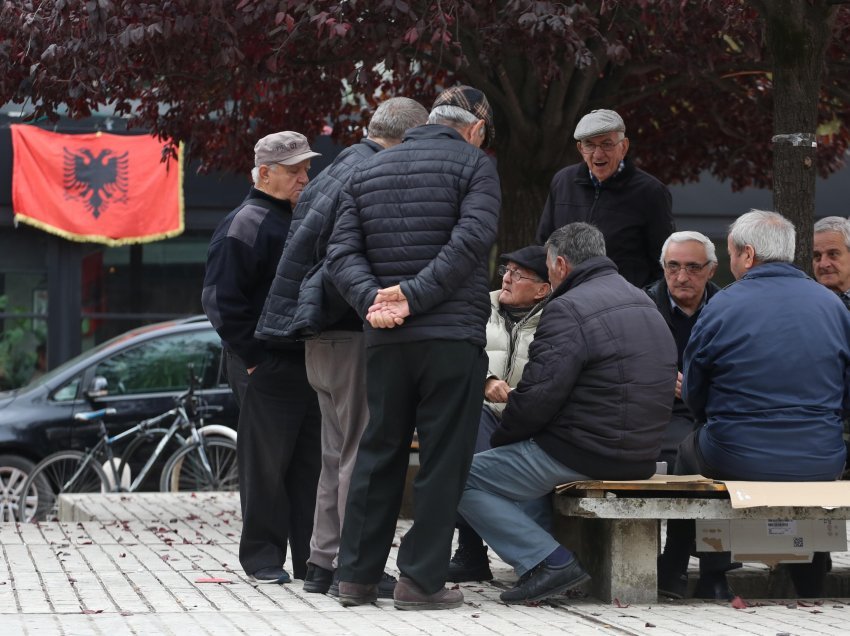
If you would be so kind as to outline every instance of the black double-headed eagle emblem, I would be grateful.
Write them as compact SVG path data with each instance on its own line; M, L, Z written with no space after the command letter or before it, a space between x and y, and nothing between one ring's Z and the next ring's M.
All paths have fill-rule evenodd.
M82 199L95 218L105 211L110 203L126 203L128 191L128 151L118 155L108 149L101 150L96 157L89 149L83 148L76 152L63 146L64 158L63 185L69 197Z

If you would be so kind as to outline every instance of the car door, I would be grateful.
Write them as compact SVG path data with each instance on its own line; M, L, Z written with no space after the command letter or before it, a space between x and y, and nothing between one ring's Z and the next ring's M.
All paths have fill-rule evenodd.
M86 374L89 384L95 376L106 380L105 394L90 399L93 408L115 408L117 413L106 420L110 434L115 434L143 420L163 413L175 405L174 399L188 387L189 367L191 363L195 376L208 386L217 380L220 355L220 340L213 329L202 328L159 334L146 333L144 340L127 342L124 347L99 360ZM211 386L200 393L204 396L208 393L219 402L226 401L228 394L216 386ZM74 437L81 442L90 437L91 424L80 424Z

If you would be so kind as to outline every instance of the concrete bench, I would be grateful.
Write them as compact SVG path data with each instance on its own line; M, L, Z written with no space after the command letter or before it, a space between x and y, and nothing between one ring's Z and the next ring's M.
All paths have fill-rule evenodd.
M702 479L702 482L662 483L655 479L641 482L579 482L557 489L554 497L555 535L562 544L576 551L592 579L588 586L591 595L607 602L617 599L624 603L652 603L657 601L657 582L656 561L659 551L660 521L672 519L705 519L709 520L766 519L800 520L805 519L850 519L850 507L844 506L828 509L814 505L766 506L733 508L725 484Z

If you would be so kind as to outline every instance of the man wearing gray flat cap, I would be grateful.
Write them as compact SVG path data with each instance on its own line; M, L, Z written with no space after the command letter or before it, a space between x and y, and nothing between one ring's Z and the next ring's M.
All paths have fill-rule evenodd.
M320 415L317 396L307 381L303 342L266 343L253 336L284 247L294 207L307 183L311 159L320 154L312 151L305 136L292 130L266 135L255 144L255 166L251 173L254 184L245 200L222 220L214 233L209 246L202 298L203 309L222 340L226 374L240 408L237 449L241 510L243 519L239 551L240 565L255 583L283 584L292 580L283 566L290 544L294 578L305 578L321 462Z
M676 230L672 214L672 197L666 186L649 174L637 168L627 155L630 140L625 136L625 125L619 114L613 110L601 109L589 112L579 121L574 134L583 162L564 168L554 176L537 231L537 241L542 244L556 228L574 222L589 222L602 230L608 255L616 264L620 274L635 286L643 287L660 278L662 273L657 257L667 237Z

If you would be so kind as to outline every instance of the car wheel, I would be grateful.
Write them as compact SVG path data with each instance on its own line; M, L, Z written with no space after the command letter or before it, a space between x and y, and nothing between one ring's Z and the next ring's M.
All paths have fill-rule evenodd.
M34 467L34 463L22 457L14 455L0 455L0 522L16 521L23 518L17 514L22 494L21 490L27 477ZM36 497L29 497L29 504L32 510L28 511L29 517L34 511Z

